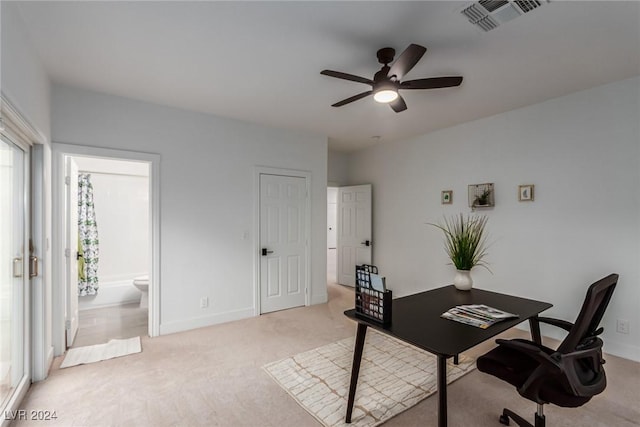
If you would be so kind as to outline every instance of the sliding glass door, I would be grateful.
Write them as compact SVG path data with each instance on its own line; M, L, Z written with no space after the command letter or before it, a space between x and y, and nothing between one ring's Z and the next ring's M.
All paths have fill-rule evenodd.
M6 414L6 410L12 409L14 397L19 396L28 385L27 367L25 363L25 353L27 349L26 319L26 306L27 288L29 281L25 258L28 257L27 232L27 189L28 153L17 145L2 137L0 141L0 408L2 414Z

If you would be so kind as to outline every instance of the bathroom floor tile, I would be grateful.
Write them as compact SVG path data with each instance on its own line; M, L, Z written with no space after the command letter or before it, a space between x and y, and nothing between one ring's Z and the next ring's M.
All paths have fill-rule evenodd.
M148 308L139 308L139 304L126 304L126 305L85 310L79 312L79 328L72 348L105 343L114 338L120 339L138 336L147 336L148 332Z

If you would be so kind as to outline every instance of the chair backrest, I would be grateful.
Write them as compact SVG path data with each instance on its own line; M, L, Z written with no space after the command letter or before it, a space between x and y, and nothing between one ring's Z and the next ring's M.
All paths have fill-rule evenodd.
M610 275L594 283L589 287L581 310L570 332L557 349L559 353L567 353L575 351L579 345L585 345L601 332L597 330L606 310L618 280L618 274L610 274Z

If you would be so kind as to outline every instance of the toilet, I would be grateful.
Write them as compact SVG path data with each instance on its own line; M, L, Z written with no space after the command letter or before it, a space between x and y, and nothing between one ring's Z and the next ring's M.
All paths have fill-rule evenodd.
M149 278L148 274L143 276L140 276L133 279L133 285L142 293L140 301L140 308L148 308L148 298L149 282Z

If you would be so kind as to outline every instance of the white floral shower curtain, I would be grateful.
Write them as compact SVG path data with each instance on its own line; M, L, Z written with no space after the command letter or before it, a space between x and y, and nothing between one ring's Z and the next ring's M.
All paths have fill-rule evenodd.
M99 285L97 275L99 255L99 243L92 187L90 174L79 174L78 179L78 212L79 246L78 251L81 256L78 263L78 284L80 296L93 295L97 294Z

